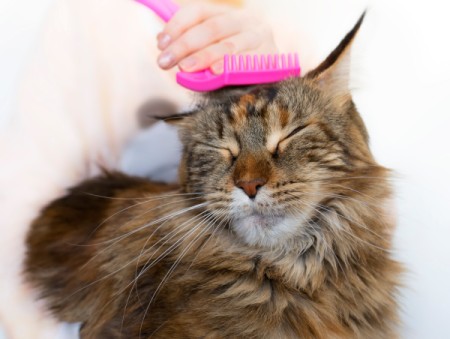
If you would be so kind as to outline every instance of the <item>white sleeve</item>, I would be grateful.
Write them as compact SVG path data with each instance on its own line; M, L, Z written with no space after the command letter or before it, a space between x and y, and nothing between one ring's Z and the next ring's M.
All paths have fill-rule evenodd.
M0 214L2 218L0 248L1 285L0 292L0 319L9 338L65 338L64 334L33 300L33 293L21 280L22 261L25 251L24 240L29 224L45 204L62 194L66 188L100 171L100 167L112 169L117 167L122 150L137 128L136 113L140 104L150 97L166 98L185 106L190 97L175 83L172 73L163 72L156 67L156 35L162 28L162 24L149 11L133 1L115 0L58 0L48 16L23 79L19 92L17 108L7 130L0 135Z

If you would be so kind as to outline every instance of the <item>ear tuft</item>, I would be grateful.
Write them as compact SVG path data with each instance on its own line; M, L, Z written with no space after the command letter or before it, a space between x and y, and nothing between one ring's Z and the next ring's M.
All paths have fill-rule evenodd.
M173 102L165 99L150 99L142 104L138 111L137 115L139 126L142 128L148 128L159 120L162 120L158 117L164 117L172 115L179 110Z
M310 72L304 77L317 81L320 86L332 94L346 94L349 92L350 70L351 57L350 49L355 37L359 30L363 22L366 12L364 12L361 16L358 21L352 29L324 61L315 69Z
M156 116L154 117L156 120L165 122L166 123L171 125L178 126L183 125L189 119L197 113L197 109L192 111L171 115L169 116L160 116L162 117Z

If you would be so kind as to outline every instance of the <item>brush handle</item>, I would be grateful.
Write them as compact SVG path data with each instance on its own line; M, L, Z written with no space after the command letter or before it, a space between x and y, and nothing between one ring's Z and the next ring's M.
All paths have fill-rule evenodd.
M178 5L174 3L170 0L134 0L149 8L157 14L160 18L166 22L168 22L178 10L179 9Z

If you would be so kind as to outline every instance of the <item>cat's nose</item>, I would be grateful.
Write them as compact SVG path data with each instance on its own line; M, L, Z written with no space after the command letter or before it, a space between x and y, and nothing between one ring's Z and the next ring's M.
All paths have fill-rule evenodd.
M249 181L244 180L240 180L236 182L236 186L242 189L249 197L249 198L254 199L259 189L267 183L267 180L261 178L257 178Z

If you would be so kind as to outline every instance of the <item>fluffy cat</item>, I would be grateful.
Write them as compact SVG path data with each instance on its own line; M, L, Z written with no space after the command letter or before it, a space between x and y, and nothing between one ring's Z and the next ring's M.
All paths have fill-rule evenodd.
M87 338L396 338L397 316L397 296L401 266L393 260L390 253L393 224L385 210L390 198L389 171L376 163L369 149L367 132L348 91L350 46L362 22L363 17L321 65L305 76L270 85L224 90L209 95L189 115L175 116L170 120L179 125L184 150L180 170L180 186L160 184L115 173L109 173L82 183L44 209L32 226L27 241L26 277L40 292L52 313L62 321L82 323L81 336Z

